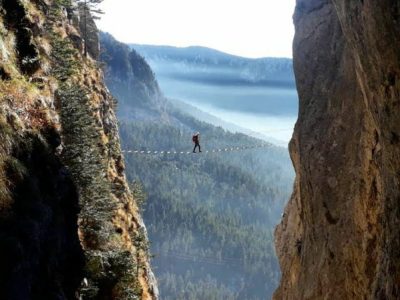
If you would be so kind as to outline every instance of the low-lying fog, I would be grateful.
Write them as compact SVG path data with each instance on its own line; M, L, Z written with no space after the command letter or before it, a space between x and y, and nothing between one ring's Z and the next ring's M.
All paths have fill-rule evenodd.
M179 100L189 104L225 121L261 134L277 144L286 145L291 137L298 112L298 99L293 72L291 59L279 58L271 58L251 59L229 55L212 49L197 47L180 48L163 46L132 45L138 52L144 56L154 71L161 88L167 98Z
M239 126L262 134L275 140L283 141L279 144L287 144L292 135L294 125L297 118L297 91L293 88L245 85L235 86L207 84L173 80L161 76L158 78L161 88L167 97L175 99L179 99L221 119Z

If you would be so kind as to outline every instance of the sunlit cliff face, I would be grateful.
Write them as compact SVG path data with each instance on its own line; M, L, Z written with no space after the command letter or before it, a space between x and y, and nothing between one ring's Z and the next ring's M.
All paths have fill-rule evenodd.
M282 269L281 287L275 292L275 299L364 299L397 299L400 294L399 233L400 155L398 134L400 127L397 111L400 91L399 16L399 4L393 2L325 0L303 1L298 0L294 17L296 28L294 43L294 62L296 79L300 100L299 118L291 144L291 154L297 175L294 192L285 212L282 222L276 230L276 246Z

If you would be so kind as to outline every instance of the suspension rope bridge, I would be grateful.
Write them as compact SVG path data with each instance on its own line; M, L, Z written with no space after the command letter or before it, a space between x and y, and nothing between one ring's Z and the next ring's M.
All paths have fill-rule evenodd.
M158 151L152 150L122 150L122 154L130 154L153 155L189 155L195 153L192 151L188 151L166 150L162 150ZM201 152L207 154L213 153L230 152L234 152L248 150L253 149L268 148L274 145L267 143L264 143L251 146L232 146L203 151ZM285 131L290 131L294 128L282 128L280 129L276 129L264 131L258 131L264 133L269 133Z
M196 154L192 151L171 151L165 150L161 151L141 150L122 150L122 153L126 154L149 155L185 155ZM233 152L243 151L252 149L256 149L267 148L272 147L272 144L269 144L266 143L257 145L249 146L240 146L221 148L210 150L203 151L200 153L208 154L212 153Z

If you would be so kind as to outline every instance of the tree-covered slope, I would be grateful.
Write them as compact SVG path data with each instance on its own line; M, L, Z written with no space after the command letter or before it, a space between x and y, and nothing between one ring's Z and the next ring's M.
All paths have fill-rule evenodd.
M157 286L151 269L148 252L143 250L147 240L146 229L126 180L113 99L106 87L93 50L99 47L95 37L97 33L92 16L88 12L83 19L74 0L0 0L0 290L0 300L86 299L125 300L129 299L158 300ZM82 51L84 40L89 52Z
M270 297L279 280L279 269L273 247L273 228L278 221L283 206L291 189L293 176L287 149L271 146L262 149L210 154L156 155L126 154L127 175L131 182L142 182L148 200L143 205L145 222L148 226L152 252L155 256L153 261L162 299L205 299L264 299ZM134 98L143 91L137 90L128 93L126 85L108 85L114 95L124 95L124 99L119 99L120 133L124 150L164 150L191 151L193 146L191 140L192 131L200 131L202 148L206 150L230 146L248 146L260 144L260 141L242 134L234 134L195 119L176 109L158 92L155 100L159 103L148 110L162 117L157 119L136 117L135 113L127 115L125 111L135 111L138 106ZM130 52L127 47L107 37L108 44L103 44L103 55L108 55L117 49ZM106 82L124 81L114 71L117 67L106 59ZM150 85L155 81L151 80L146 83Z

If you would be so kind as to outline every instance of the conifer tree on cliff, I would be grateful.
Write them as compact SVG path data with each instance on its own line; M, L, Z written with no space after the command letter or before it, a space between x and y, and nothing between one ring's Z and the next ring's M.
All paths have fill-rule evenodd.
M99 15L104 14L103 10L98 9L98 5L105 0L77 0L78 7L80 14L83 18L83 28L82 32L84 40L84 56L87 57L88 51L88 23L90 17L93 20L100 19Z

